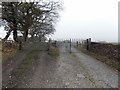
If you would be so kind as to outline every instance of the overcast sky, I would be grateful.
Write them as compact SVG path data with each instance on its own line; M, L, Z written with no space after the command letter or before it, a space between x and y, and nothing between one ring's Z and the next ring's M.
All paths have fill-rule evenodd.
M64 9L60 14L60 20L57 24L56 29L56 31L54 35L52 35L52 38L57 39L65 39L74 38L81 39L88 38L92 38L92 40L101 41L103 41L114 42L118 40L118 1L120 1L120 0L62 0L64 4ZM6 33L2 32L0 33L0 37L4 37Z
M104 41L113 42L118 40L118 1L120 1L120 0L62 0L64 4L64 11L62 11L60 15L61 15L60 21L58 23L56 27L56 32L53 36L53 38L59 39L61 38L65 38L67 39L72 38L76 38L80 39L89 38L89 37L93 39L92 40L100 41Z

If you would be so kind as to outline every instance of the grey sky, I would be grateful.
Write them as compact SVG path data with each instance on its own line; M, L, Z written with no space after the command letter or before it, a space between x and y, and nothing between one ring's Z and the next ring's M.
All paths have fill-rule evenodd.
M98 40L103 41L113 42L118 40L118 1L120 1L120 0L62 0L64 4L64 9L60 14L61 17L59 22L58 22L56 27L56 31L54 35L52 35L52 38L57 39L62 39L62 38L66 39L73 38L82 39L91 37L92 39L98 41ZM0 36L0 37L4 37L5 36L5 32L1 31ZM1 27L0 29L2 30Z
M102 41L106 41L110 42L117 41L118 39L118 1L120 0L68 0L61 0L64 2L64 6L65 8L63 12L61 12L61 18L59 22L56 27L56 32L54 36L53 34L53 38L57 39L62 38L67 38L65 39L74 38L79 38L79 39L83 38L87 38L91 37L93 41L94 40L98 41L98 40Z

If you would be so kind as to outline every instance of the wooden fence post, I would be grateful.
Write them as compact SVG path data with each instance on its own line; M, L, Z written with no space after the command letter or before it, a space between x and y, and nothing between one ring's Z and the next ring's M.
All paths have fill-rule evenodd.
M89 38L89 51L91 47L91 38Z
M86 39L86 50L89 50L89 41L90 40Z
M22 50L22 36L20 36L19 39L19 50Z
M48 51L50 51L50 47L51 39L49 37L48 46Z
M22 42L20 40L19 45L19 50L22 50Z
M90 50L91 44L91 38L90 38L86 40L86 50Z
M76 44L77 42L77 46L78 48L78 44L79 44L77 40Z
M57 47L57 41L55 39L55 47Z

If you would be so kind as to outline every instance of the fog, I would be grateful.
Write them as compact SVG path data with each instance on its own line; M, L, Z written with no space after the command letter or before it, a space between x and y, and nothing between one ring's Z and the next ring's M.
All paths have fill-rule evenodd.
M55 34L51 36L51 38L56 39L68 39L72 38L81 39L92 38L92 40L97 41L118 42L118 1L120 1L120 0L68 0L62 0L64 4L64 10L60 12L60 19L56 26L56 30ZM2 27L1 29L0 27L1 32L0 34L0 38L3 38L5 35L6 34Z
M85 39L86 38L92 38L92 40L99 41L103 41L114 42L118 41L118 1L120 0L72 0L66 1L68 0L63 0L64 5L64 9L61 13L60 15L61 15L60 21L58 23L56 27L56 32L54 36L53 34L53 38L57 39L62 38L68 39L71 38Z

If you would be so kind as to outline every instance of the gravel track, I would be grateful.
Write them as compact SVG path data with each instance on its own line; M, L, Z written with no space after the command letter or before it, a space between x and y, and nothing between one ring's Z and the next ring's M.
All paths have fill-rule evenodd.
M59 48L60 52L60 56L59 56L56 61L53 57L49 56L47 52L41 52L37 60L36 61L36 68L28 81L30 82L25 82L25 84L22 84L17 87L19 88L57 88L118 88L118 75L117 71L114 71L106 65L99 61L87 55L86 55L79 51L74 48L72 48L72 52L74 53L67 53L69 52L69 48L67 44L61 44ZM78 53L75 53L76 52Z

